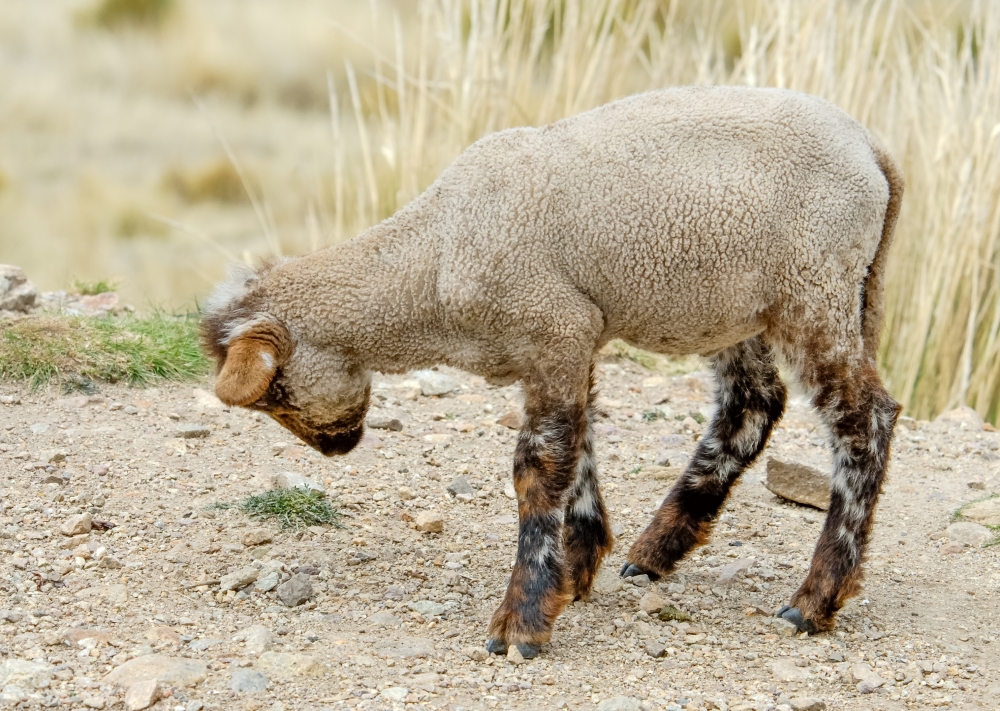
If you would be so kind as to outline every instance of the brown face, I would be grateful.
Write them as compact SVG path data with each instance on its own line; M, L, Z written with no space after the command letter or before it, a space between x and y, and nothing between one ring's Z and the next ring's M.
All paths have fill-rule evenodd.
M248 407L252 409L264 412L307 444L326 456L343 455L351 451L362 439L364 422L370 390L366 389L362 406L340 413L338 418L328 421L315 421L305 416L301 409L293 405L283 382L280 370L263 396Z

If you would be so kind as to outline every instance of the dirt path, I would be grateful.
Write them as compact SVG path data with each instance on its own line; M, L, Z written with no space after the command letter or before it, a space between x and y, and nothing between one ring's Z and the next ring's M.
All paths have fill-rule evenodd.
M400 420L402 431L371 430L363 446L346 458L327 460L299 446L273 422L245 411L229 410L191 384L141 391L107 387L99 397L69 398L2 386L0 410L0 654L0 706L122 708L123 692L104 677L127 685L149 668L169 696L152 709L207 709L749 709L827 709L996 708L1000 705L1000 549L951 544L945 532L958 506L1000 489L1000 435L955 423L912 423L899 427L891 473L878 514L864 593L845 608L835 631L809 638L790 637L767 615L787 600L804 576L823 513L779 500L762 486L766 456L827 462L823 431L802 401L794 401L764 458L742 478L711 540L669 578L645 589L619 580L612 573L693 450L700 420L709 414L711 385L703 372L663 379L625 359L599 366L606 418L598 427L601 474L618 541L591 601L568 607L542 657L519 665L483 653L486 625L504 587L516 546L515 506L506 494L516 431L507 427L520 402L517 388L492 388L476 378L449 371L459 389L447 397L424 397L403 377L376 377L377 418ZM273 542L245 547L244 534L262 525L234 511L205 511L206 506L260 492L282 471L306 476L338 498L345 511L344 527L291 533L269 526ZM195 586L247 567L275 582L298 571L312 582L314 596L301 606L285 607L274 590L219 593L219 585ZM116 527L71 539L59 530L73 515L86 512ZM444 533L419 533L408 520L427 510L444 514ZM661 622L654 610L665 603L691 613L691 623ZM445 488L462 474L472 489L455 498ZM205 438L177 438L185 424L208 428ZM744 569L728 584L719 580L739 561ZM663 402L659 420L641 417Z

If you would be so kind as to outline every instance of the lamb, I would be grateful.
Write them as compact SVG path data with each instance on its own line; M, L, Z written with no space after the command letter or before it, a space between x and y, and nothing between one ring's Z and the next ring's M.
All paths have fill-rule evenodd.
M593 354L612 338L663 354L705 354L717 380L716 411L687 468L628 553L621 575L664 576L692 548L703 543L734 482L761 452L785 408L786 390L776 365L780 358L807 390L829 430L834 462L830 508L808 575L779 615L809 633L830 629L845 600L859 592L863 559L900 407L882 385L874 362L882 326L886 259L903 192L903 177L890 155L862 125L821 98L777 89L684 87L635 95L541 128L515 128L487 136L463 152L428 189L399 212L349 242L260 268L239 270L208 300L202 335L219 368L215 392L223 402L264 412L324 455L346 454L361 440L372 372L397 373L444 363L502 383L521 382L526 414L516 445L513 475L520 517L517 556L505 596L491 620L487 649L500 654L514 644L525 658L535 657L567 602L586 597L613 540L599 487L592 432L596 416Z

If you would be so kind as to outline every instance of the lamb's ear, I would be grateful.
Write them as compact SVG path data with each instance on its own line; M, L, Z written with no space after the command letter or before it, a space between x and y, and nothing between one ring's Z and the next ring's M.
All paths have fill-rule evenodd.
M231 339L228 344L225 361L218 375L215 387L216 396L226 405L247 406L261 398L267 390L278 368L286 362L292 351L291 338L283 325L272 320L255 324Z

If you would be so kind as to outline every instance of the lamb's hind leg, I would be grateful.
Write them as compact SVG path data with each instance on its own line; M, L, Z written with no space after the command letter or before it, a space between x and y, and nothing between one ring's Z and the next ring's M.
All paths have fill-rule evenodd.
M782 608L777 614L796 624L800 631L816 632L833 627L835 614L848 599L860 591L862 576L861 568L876 505L887 467L892 434L900 407L884 388L873 363L868 361L855 366L844 363L830 363L808 366L802 378L818 390L813 402L830 429L834 466L831 482L831 501L825 524L816 548L808 576L791 599L790 605Z
M569 577L574 593L574 599L587 599L602 559L609 553L613 545L613 538L608 521L607 512L599 488L593 440L593 424L597 414L595 402L597 396L592 373L590 391L587 404L586 429L576 467L575 478L570 490L566 505L563 531L564 545Z
M724 350L713 357L710 363L717 377L717 413L699 444L685 472L664 501L649 525L632 546L620 574L625 577L646 573L654 579L667 573L693 547L703 542L732 485L764 448L773 427L783 413L787 391L779 377L772 351L758 336Z

